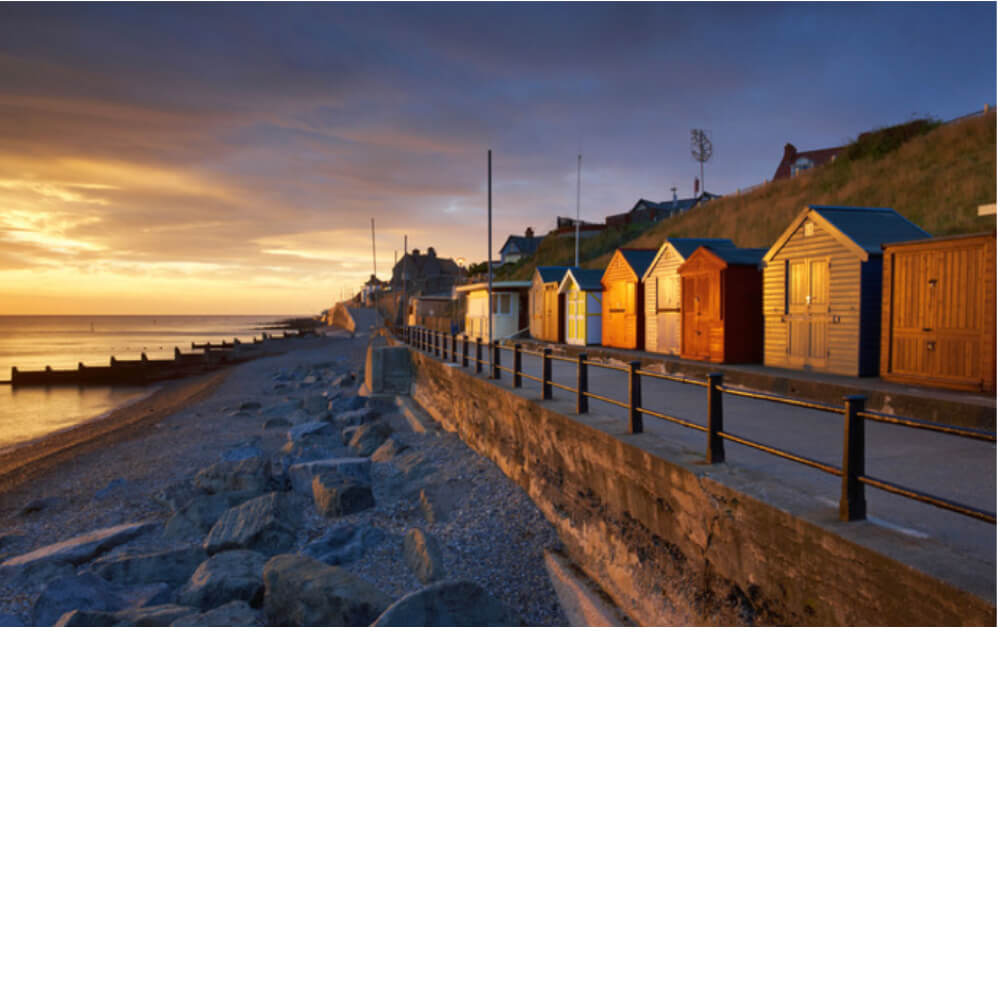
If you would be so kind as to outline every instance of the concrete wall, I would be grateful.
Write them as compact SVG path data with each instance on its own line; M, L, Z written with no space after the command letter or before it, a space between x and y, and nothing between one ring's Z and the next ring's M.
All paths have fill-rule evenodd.
M980 580L963 580L961 561L928 543L898 559L898 538L871 523L844 524L797 493L727 465L707 466L695 457L658 447L647 437L620 433L621 422L594 417L575 420L567 403L538 401L413 351L413 399L519 484L557 529L570 557L634 620L643 625L995 625L995 598Z

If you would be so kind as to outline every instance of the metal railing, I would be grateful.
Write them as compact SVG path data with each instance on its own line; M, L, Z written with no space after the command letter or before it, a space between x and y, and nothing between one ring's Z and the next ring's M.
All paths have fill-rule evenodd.
M725 445L727 441L822 471L841 480L840 518L847 522L866 518L866 486L996 525L996 511L984 510L868 475L865 465L865 422L881 423L996 443L996 433L902 417L865 409L864 395L844 395L842 407L723 385L723 373L710 373L703 379L643 370L638 360L615 364L590 360L584 351L576 355L576 386L570 386L552 380L552 348L530 349L520 342L487 344L458 334L440 334L422 327L408 327L397 335L406 345L453 364L469 367L470 342L475 348L475 373L483 373L484 353L488 355L489 379L500 380L503 372L511 375L513 388L522 388L525 378L540 385L542 400L551 400L553 387L574 395L577 414L587 414L591 399L625 409L627 433L642 433L645 415L706 434L705 455L708 464L725 463ZM843 452L840 467L725 431L723 399L727 395L829 413L843 420ZM643 406L642 391L643 378L705 388L706 420L701 424ZM588 373L591 367L621 372L625 375L624 401L590 391ZM523 371L524 355L541 358L541 376ZM511 366L501 364L504 351L514 355Z

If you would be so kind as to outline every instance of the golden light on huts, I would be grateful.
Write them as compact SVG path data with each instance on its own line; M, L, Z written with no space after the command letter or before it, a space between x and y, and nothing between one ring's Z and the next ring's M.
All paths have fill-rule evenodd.
M698 247L677 270L681 280L682 322L680 357L687 359L720 363L760 363L763 354L761 305L762 299L761 264L765 250L718 245Z
M764 256L764 365L794 369L820 369L843 376L878 375L882 286L882 246L886 243L926 238L928 234L892 209L816 205L804 207Z
M930 239L884 246L880 374L886 379L914 384L964 390L996 392L996 233Z
M642 278L655 256L655 251L623 249L619 248L615 251L602 276L602 345L627 349L645 349L645 312L642 291Z

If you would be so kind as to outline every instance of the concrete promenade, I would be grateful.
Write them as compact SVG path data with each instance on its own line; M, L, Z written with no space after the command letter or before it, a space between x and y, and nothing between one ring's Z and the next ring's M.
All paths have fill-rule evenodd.
M865 422L866 474L902 486L989 511L996 511L997 480L995 444L906 427ZM865 490L869 522L897 536L901 552L940 544L960 557L974 577L996 581L996 526L868 486ZM747 398L724 395L724 432L838 467L842 464L844 425L842 415ZM837 521L841 485L839 477L745 446L725 442L726 463L754 477L778 506L793 494L827 512L831 521ZM920 389L914 397L915 418L951 417L957 425L995 427L995 401L971 395ZM642 381L643 409L659 411L703 426L706 422L706 388L644 377ZM643 432L633 438L636 445L665 455L664 449L676 449L688 459L705 460L706 434L645 414ZM867 406L875 410L879 392L890 391L897 403L906 390L877 380L819 377L828 387L823 401L838 406L844 395L868 392L877 399ZM569 414L575 406L576 361L552 357L552 401L544 404ZM501 372L501 385L525 398L541 400L541 365L541 359L525 352L542 350L542 344L525 344L522 388L514 391L510 371ZM589 368L589 392L624 402L627 398L626 368ZM792 393L760 387L760 374L775 370L701 366L689 374L696 378L711 370L723 371L725 385L740 386L787 395ZM592 398L589 414L574 419L620 422L621 431L626 429L627 410ZM795 371L777 374L798 398L809 398L809 391L795 392ZM513 368L513 352L502 350L501 365ZM647 367L654 356L634 354ZM485 349L482 379L490 373ZM471 355L468 372L475 372ZM908 408L896 405L895 413Z

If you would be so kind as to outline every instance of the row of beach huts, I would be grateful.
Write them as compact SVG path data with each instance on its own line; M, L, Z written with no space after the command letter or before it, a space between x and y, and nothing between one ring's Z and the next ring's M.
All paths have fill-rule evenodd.
M742 248L727 239L667 238L657 250L617 249L603 271L569 266L538 266L531 281L493 282L493 339L501 340L527 332L537 341L644 351L710 364L754 364L851 376L877 376L903 383L985 392L996 391L996 233L934 238L892 209L812 205L801 210L770 248ZM481 341L489 337L489 294L486 282L456 287L457 298L425 297L410 302L409 323L462 332Z

